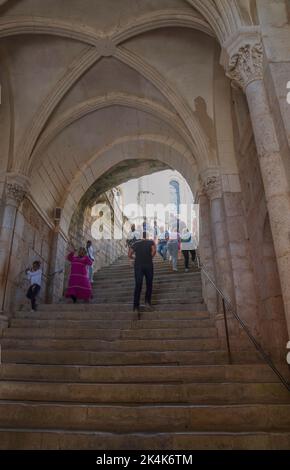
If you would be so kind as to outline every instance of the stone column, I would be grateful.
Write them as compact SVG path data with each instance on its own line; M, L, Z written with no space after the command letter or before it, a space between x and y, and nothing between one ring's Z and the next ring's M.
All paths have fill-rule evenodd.
M216 277L215 274L214 257L212 243L211 225L210 208L210 203L208 197L203 191L198 194L200 232L199 247L199 253L201 262L213 280L215 281ZM215 316L218 310L216 290L205 276L202 277L203 289L203 294L209 313Z
M0 271L1 275L0 280L0 310L2 315L8 310L11 293L10 290L13 277L13 260L12 258L14 235L16 227L17 217L19 207L23 200L28 188L28 180L24 175L10 173L6 175L4 188L2 213L0 231Z
M52 243L50 257L51 257L50 270L51 274L58 273L51 277L49 284L48 293L48 301L51 303L58 303L63 296L65 273L65 263L66 257L67 239L60 228L59 223L57 223L53 234L53 238Z
M232 273L232 268L229 253L229 246L227 234L225 213L222 192L221 177L218 169L209 169L202 173L201 177L204 192L210 200L210 213L212 237L216 263L216 273L218 286L224 293L234 306L235 304L235 298Z
M226 73L235 83L243 89L246 94L256 143L264 186L279 272L289 337L290 337L290 290L289 286L290 272L290 198L289 187L283 163L276 131L263 79L263 46L258 34L252 34L247 36L241 35L223 51L223 61L227 55Z
M216 278L217 285L235 308L235 292L234 288L232 267L229 249L229 242L227 232L226 218L222 190L221 178L219 169L211 168L201 174L201 178L203 190L210 202L210 225L212 236L212 243L214 254ZM217 312L215 319L219 337L223 342L224 347L226 347L224 317L221 297L217 295ZM231 313L227 311L227 316L232 350L238 334L238 326L236 322L232 317Z

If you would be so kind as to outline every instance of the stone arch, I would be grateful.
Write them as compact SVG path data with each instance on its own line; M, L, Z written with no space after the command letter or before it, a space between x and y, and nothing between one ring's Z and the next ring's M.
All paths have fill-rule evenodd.
M78 105L62 115L58 120L49 127L43 135L29 163L30 168L37 157L50 142L64 129L71 124L85 116L98 110L115 105L133 108L152 114L156 116L163 121L169 124L172 128L178 132L182 139L185 141L195 157L197 158L198 154L197 148L190 138L189 134L185 132L181 120L173 113L161 105L147 99L141 98L136 96L123 93L112 93L107 95L97 97L79 105Z
M211 0L186 0L188 4L189 4L202 14L202 15L210 25L212 28L221 45L242 26L248 26L252 24L250 16L246 19L249 21L245 21L245 18L242 14L239 3L239 0L225 0L221 2L215 2Z
M158 161L164 164L168 168L175 168L186 179L192 191L195 192L198 173L195 161L187 148L173 139L169 140L161 135L132 135L130 136L125 136L113 142L94 154L80 170L68 188L60 204L63 209L60 226L64 233L66 233L71 217L81 198L91 185L90 181L96 181L111 168L124 160L123 154L120 150L124 145L126 146L127 160L131 160L136 159L136 155L139 155L140 160ZM144 156L144 147L149 142L151 146L151 154Z
M98 35L94 29L88 26L82 27L71 22L67 22L50 18L38 17L33 17L13 16L0 21L0 38L18 35L29 34L46 34L69 38L79 41L92 46L98 47L103 36ZM199 30L213 37L215 36L213 31L206 21L195 14L191 14L182 11L178 13L174 10L162 10L143 15L135 21L129 24L124 28L108 37L115 45L119 44L135 36L151 30L167 27L181 27Z

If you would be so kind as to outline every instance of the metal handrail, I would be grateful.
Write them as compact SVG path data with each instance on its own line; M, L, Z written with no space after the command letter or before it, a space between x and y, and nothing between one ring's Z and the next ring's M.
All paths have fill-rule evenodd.
M202 271L220 296L222 300L224 318L225 326L227 347L228 351L229 363L232 363L232 358L230 346L229 331L228 332L227 310L232 314L241 326L246 333L251 342L253 343L256 349L261 355L264 360L269 366L290 393L290 385L286 378L279 371L274 364L270 356L265 352L263 348L260 344L252 334L249 329L244 322L240 317L233 306L229 300L224 294L218 287L213 280L204 267L200 260L199 256L197 254L197 260L198 266Z

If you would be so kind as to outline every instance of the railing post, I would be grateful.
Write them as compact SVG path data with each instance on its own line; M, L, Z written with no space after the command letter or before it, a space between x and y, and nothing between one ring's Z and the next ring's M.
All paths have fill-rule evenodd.
M232 359L230 346L229 335L227 318L226 311L225 301L223 297L222 296L222 301L224 320L225 326L226 338L228 354L228 359L230 365L232 363Z

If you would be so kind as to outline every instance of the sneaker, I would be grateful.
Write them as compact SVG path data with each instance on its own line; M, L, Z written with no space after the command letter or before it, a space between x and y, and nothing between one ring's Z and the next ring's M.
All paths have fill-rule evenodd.
M186 273L190 271L189 270L187 267L185 270Z
M173 268L174 273L175 272L178 272L178 269L177 268Z

